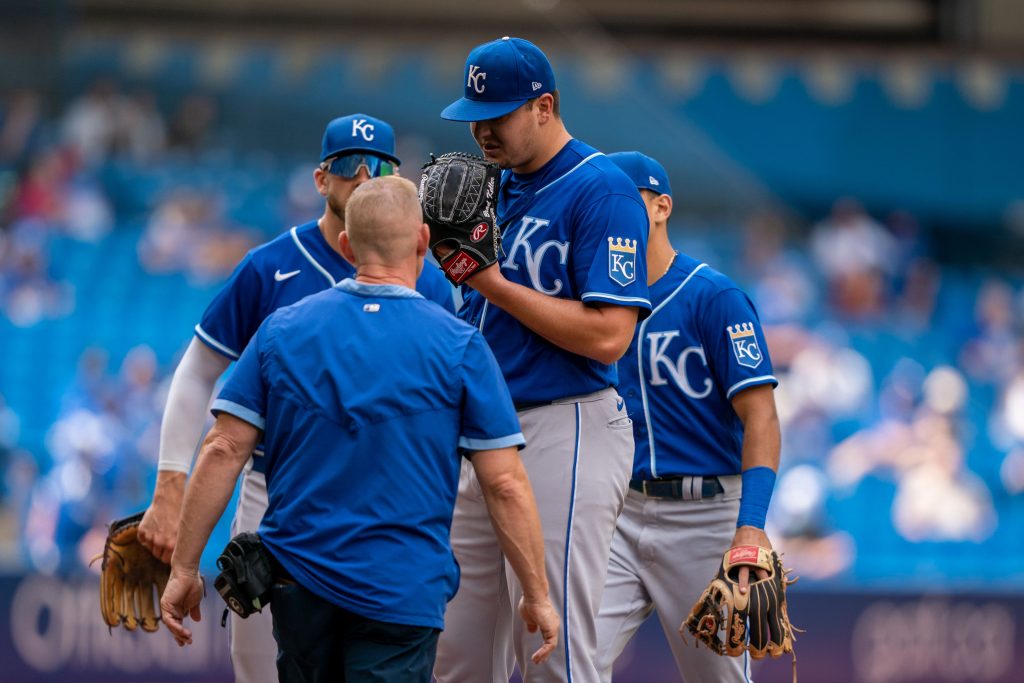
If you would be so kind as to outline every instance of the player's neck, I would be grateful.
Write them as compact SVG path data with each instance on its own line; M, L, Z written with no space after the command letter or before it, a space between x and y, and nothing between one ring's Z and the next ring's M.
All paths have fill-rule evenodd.
M552 159L571 141L572 137L559 120L557 127L548 134L548 138L540 147L538 154L528 163L512 169L517 174L528 174L538 171Z
M648 270L648 285L652 285L664 276L673 262L677 253L668 240L666 230L652 230L650 241L647 252Z
M345 230L344 222L338 219L330 209L326 208L324 214L318 221L318 227L324 239L331 248L341 255L339 244L339 234Z

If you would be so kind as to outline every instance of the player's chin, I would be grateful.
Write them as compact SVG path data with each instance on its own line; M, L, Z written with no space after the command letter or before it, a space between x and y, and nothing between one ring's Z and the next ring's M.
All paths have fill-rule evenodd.
M501 168L509 168L512 166L511 161L506 153L505 154L502 148L494 148L482 147L481 150L483 155L486 160L495 163Z

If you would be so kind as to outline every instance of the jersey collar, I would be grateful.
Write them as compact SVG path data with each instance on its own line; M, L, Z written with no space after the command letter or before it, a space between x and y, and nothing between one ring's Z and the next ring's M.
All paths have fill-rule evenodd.
M345 292L359 296L370 297L425 299L420 293L412 289L399 285L380 285L361 283L353 279L349 278L338 283L335 287Z
M317 221L312 221L292 229L293 239L303 256L322 274L334 285L345 278L353 276L356 269L346 261L328 244L320 230Z

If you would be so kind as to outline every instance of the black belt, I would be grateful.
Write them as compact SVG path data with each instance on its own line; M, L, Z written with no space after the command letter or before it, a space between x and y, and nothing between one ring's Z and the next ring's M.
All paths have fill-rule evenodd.
M724 493L724 489L718 477L714 476L707 477L686 477L649 480L631 480L629 484L630 488L651 497L697 500L704 498L710 498L720 493ZM697 491L697 483L700 479L699 491Z

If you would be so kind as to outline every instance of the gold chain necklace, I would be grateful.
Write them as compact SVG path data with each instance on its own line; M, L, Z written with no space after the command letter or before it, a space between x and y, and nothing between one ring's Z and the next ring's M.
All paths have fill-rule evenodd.
M658 279L660 279L666 275L674 262L677 255L678 257L678 251L674 251L672 256L665 269Z

